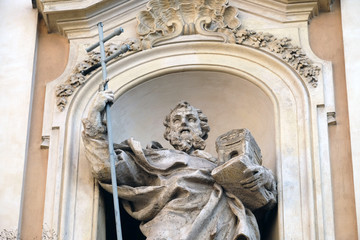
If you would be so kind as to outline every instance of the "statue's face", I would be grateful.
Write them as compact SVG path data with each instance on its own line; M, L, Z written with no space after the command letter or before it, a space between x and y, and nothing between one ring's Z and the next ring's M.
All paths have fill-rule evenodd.
M198 113L194 108L190 107L187 108L183 107L185 108L180 108L174 111L170 116L170 121L169 125L171 130L173 133L177 133L180 138L185 139L192 137L194 134L198 136L202 136L202 132L200 124L200 120L198 114Z
M166 138L175 149L191 154L191 152L198 149L203 150L206 146L205 142L203 138L203 131L201 127L201 121L199 117L197 109L190 106L184 106L175 109L174 111L170 113L169 119L166 125L169 128Z

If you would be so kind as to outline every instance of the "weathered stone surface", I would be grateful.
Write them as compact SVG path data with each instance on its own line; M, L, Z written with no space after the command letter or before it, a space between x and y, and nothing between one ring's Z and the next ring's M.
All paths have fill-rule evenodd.
M268 169L261 167L262 161L262 157L260 149L249 130L245 129L234 129L218 137L216 143L216 147L219 155L218 166L212 171L212 175L217 183L224 187L225 191L232 193L242 201L247 208L254 210L264 207L271 208L276 204L276 185L272 174ZM249 178L254 181L247 183Z
M116 165L118 188L118 194L122 201L124 207L131 216L142 222L140 229L148 239L237 239L243 237L247 239L261 239L256 219L250 209L254 210L263 207L273 207L276 202L276 184L272 172L262 166L260 160L250 166L231 169L243 177L240 182L238 177L230 175L226 178L213 177L211 171L226 172L226 164L219 166L216 159L202 150L206 147L205 140L210 129L207 123L207 118L203 113L186 102L180 102L166 117L164 123L166 128L164 136L176 150L165 149L158 143L154 143L144 150L139 143L131 138L123 143L114 145L117 160ZM103 121L105 103L113 101L114 97L111 91L98 93L93 102L87 118L83 121L84 125L83 139L87 158L91 164L94 176L105 190L112 192L109 159L106 137L106 127ZM250 148L254 145L249 145L244 152L229 160L229 162L237 161L240 157L253 159L254 153ZM246 143L250 133L242 136L242 142ZM264 191L272 196L264 201ZM240 186L244 191L240 192L236 185ZM251 200L260 204L251 204Z

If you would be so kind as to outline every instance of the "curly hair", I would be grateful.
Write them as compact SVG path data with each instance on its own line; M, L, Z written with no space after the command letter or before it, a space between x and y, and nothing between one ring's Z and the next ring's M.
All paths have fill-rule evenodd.
M195 109L193 110L197 111L200 122L200 125L202 133L200 137L204 140L206 140L208 136L208 132L210 131L210 128L208 124L208 119L204 113L203 114L202 110L196 108L185 101L180 101L176 106L175 108L171 110L169 114L166 116L164 121L163 124L166 128L165 130L164 137L167 140L169 140L170 131L170 122L171 114L177 110L183 108L189 109L190 108Z

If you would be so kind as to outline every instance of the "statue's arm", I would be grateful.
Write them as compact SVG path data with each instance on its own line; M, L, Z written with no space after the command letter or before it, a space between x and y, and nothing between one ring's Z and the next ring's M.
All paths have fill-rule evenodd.
M111 176L108 147L106 124L104 120L104 114L106 103L108 102L112 103L114 99L114 95L112 91L108 90L97 93L90 107L87 118L83 119L83 124L84 128L82 136L85 150L85 155L91 166L93 175L96 179L107 184L111 182ZM116 173L118 185L125 184L123 185L138 186L145 185L147 174L137 165L132 157L119 149L115 151L117 156L115 160Z

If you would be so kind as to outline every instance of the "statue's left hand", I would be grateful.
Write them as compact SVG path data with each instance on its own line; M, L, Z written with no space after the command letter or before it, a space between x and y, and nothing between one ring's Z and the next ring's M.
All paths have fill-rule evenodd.
M247 169L243 172L245 176L246 175L252 172L251 176L239 182L242 184L244 188L249 189L252 191L255 191L259 189L263 186L267 187L265 188L270 188L271 185L273 180L273 177L271 172L262 166L254 166Z

